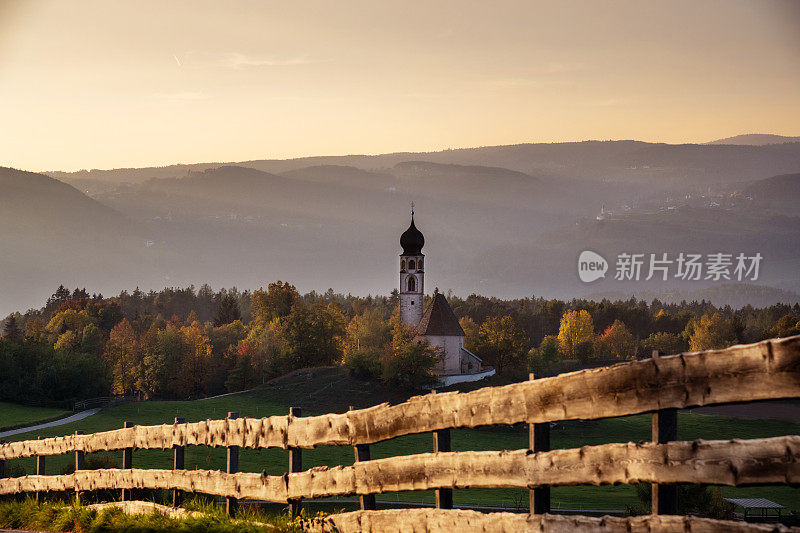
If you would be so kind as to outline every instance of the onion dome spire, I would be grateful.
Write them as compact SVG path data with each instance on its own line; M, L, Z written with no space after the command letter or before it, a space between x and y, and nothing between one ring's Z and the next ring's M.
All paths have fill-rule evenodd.
M414 221L414 205L412 201L411 219L411 223L408 229L401 235L400 242L401 246L403 249L403 255L417 255L421 254L421 250L425 242L423 234L416 228Z

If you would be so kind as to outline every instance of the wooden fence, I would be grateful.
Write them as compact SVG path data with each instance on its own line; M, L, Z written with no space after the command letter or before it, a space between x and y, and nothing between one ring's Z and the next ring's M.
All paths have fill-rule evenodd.
M0 444L0 476L6 459L37 456L37 475L0 479L0 495L29 492L122 489L124 499L131 489L174 489L176 505L183 491L225 496L231 513L240 498L288 503L296 514L303 499L359 494L362 510L307 523L310 529L350 531L432 530L495 531L782 531L788 528L674 516L677 512L676 483L689 483L733 486L779 484L800 486L800 436L724 441L677 442L677 409L708 405L800 397L800 335L725 349L653 358L470 392L431 393L394 406L384 404L340 414L302 417L296 408L287 415L256 419L235 417L201 422L129 427L118 430ZM598 485L620 483L653 483L653 515L621 519L551 516L549 486ZM617 443L571 449L550 450L549 422L622 416L653 412L653 439L646 443ZM528 450L450 452L449 429L529 423L531 437ZM469 487L531 489L531 514L492 513L452 510L452 490ZM279 447L290 451L289 471L284 476L238 472L239 448ZM430 432L434 433L434 452L371 460L368 445L400 436ZM436 489L437 509L375 510L375 493ZM356 460L352 466L318 467L302 471L302 449L325 445L354 446ZM228 449L227 471L183 470L183 450L188 445L223 446ZM175 449L174 470L132 469L131 457L133 449ZM84 454L104 450L124 450L123 469L82 470ZM44 456L75 452L77 472L66 475L44 475Z

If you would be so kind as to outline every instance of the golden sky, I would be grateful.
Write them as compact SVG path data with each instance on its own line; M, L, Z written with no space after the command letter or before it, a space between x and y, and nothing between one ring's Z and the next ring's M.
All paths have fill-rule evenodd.
M0 0L0 165L36 170L66 170L357 153L430 150L486 145L595 139L633 139L670 142L701 142L743 133L800 134L800 0L643 1L397 2L70 1Z

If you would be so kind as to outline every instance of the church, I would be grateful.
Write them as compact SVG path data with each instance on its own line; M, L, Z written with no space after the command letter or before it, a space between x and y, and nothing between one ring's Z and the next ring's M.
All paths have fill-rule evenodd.
M445 386L463 382L477 381L495 374L495 369L484 366L482 360L464 347L465 334L444 295L436 291L426 309L424 305L424 266L425 257L421 250L425 242L423 234L416 228L414 220L414 212L412 207L410 227L401 235L400 242L403 251L400 257L400 313L401 321L415 329L420 337L427 339L431 345L437 347L441 355L440 360L434 371L439 379L439 386Z

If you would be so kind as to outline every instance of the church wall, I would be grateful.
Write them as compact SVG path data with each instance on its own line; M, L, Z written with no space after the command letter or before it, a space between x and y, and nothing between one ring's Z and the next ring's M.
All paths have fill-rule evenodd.
M411 325L415 325L419 323L423 315L423 309L424 303L422 294L415 294L408 293L400 295L400 304L401 320L404 324Z
M463 347L464 337L458 336L425 336L432 345L438 347L443 355L442 359L436 368L436 373L440 375L461 374L461 362L460 349Z

